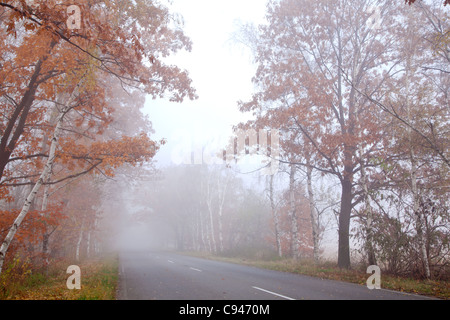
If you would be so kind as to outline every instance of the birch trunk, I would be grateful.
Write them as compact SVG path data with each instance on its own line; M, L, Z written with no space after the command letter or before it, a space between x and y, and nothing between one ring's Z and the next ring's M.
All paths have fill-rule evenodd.
M425 234L424 236L425 222L425 218L423 214L419 208L419 192L417 184L417 161L416 157L413 143L412 130L408 127L409 150L409 154L411 167L410 174L411 184L411 188L413 199L413 212L416 216L416 230L418 237L419 244L419 248L425 271L425 274L428 279L432 276L431 275L426 247ZM407 95L406 101L408 116L408 121L411 122L411 112L410 108L409 95ZM407 87L409 84L409 80L407 80Z
M43 259L43 263L46 275L48 271L49 258L48 260L49 252L49 239L51 234L48 229L48 226L46 225L43 237L42 249ZM50 185L46 184L44 188L44 192L41 207L41 211L44 212L47 210L48 204L48 200L50 196ZM45 179L44 183L46 183L50 182L52 173L53 166L53 162L50 166L50 171ZM44 139L45 142L48 139Z
M368 258L368 265L377 265L375 251L373 245L373 229L372 225L373 219L373 214L370 202L368 184L364 162L361 158L360 166L361 178L361 182L363 190L364 199L365 207L364 211L366 219L365 227L366 235L366 241L365 245ZM363 154L362 145L359 146L360 158Z
M210 201L208 205L210 228L210 234L211 248L212 252L216 253L217 252L217 248L216 244L214 226L213 215Z
M292 255L295 260L299 260L299 252L298 229L298 225L296 208L295 195L295 171L296 173L295 165L291 165L290 169L290 181L289 185L290 191L289 190L290 206L290 212L289 214L291 222L291 247Z
M40 176L25 201L21 211L10 228L0 248L0 274L1 274L7 251L19 227L28 213L33 202L40 188L50 177L52 167L56 157L56 152L65 114L70 110L70 105L72 104L73 94L67 104L63 108L59 114L57 123L52 138L47 162Z
M204 245L204 249L208 251L208 252L212 252L211 242L209 236L207 217L205 218L204 219L204 214L202 209L200 209L199 213L200 217L200 221L201 233L202 241ZM203 179L201 179L201 187L200 185L201 190L205 190L204 189Z
M199 216L197 211L196 213L195 217L195 221L193 221L193 224L194 232L192 238L193 236L193 243L194 251L200 251L200 233Z
M280 232L279 219L278 212L277 212L274 200L273 189L273 180L274 176L270 174L269 183L269 197L272 215L272 216L274 220L275 236L278 255L280 257L282 257L282 250Z
M218 223L219 243L219 248L220 252L222 252L224 251L223 238L223 232L222 217L222 213L220 209L219 208Z
M219 207L218 210L218 217L219 237L219 247L221 252L225 251L224 250L223 239L223 225L222 221L223 213L223 209L226 196L227 189L229 181L229 178L226 178L222 190L222 192L219 192L220 188L221 181L220 180L220 172L218 175L217 181L218 187L217 189L219 193L219 197L218 201L220 201Z
M209 229L209 226L208 221L205 221L205 233L208 246L208 250L210 253L213 252L212 242L211 241L211 233Z
M49 242L50 234L48 228L46 224L43 237L42 248L43 264L46 275L48 271L48 270L49 258L48 260L49 252ZM50 185L47 184L44 189L44 193L42 203L41 209L43 212L47 209L48 203L49 193L49 189ZM46 181L47 182L51 181L50 180L51 172L50 172Z
M424 233L425 225L425 218L422 212L419 207L419 192L417 184L417 162L413 145L412 138L412 133L410 129L409 130L410 154L411 169L410 176L411 180L411 184L413 199L413 212L416 216L416 230L418 237L419 244L419 248L425 271L425 274L428 279L432 276L431 275L426 247L426 242ZM409 114L409 107L408 112Z
M204 250L207 250L208 241L207 236L207 229L206 232L204 227L203 220L203 214L201 209L199 212L199 217L200 229L202 248L203 246Z
M76 250L76 254L75 258L78 263L80 260L80 249L83 237L84 229L84 223L82 223L81 226L81 228L79 236L77 243Z
M312 227L313 241L313 254L314 262L317 263L319 262L320 254L320 239L319 220L318 211L317 213L313 189L312 188L312 167L308 165L307 170L307 185L308 197L310 209L310 215Z
M87 237L86 252L86 257L89 258L90 258L90 254L91 238L91 231L92 233L91 229L88 233Z
M416 228L419 244L419 249L425 271L426 278L430 279L431 275L426 247L425 234L424 236L425 218L423 214L419 209L420 196L417 184L417 166L418 168L417 159L415 153L412 128L408 125L407 129L409 148L409 157L411 168L410 172L411 188L413 199L413 212L416 216ZM405 102L407 113L408 123L412 124L412 115L410 95L411 80L409 76L415 72L412 66L411 59L415 52L414 42L410 41L406 65L405 89L406 93ZM414 30L409 29L410 39L414 39L413 34Z
M48 226L46 225L43 237L42 248L43 264L46 275L48 273L49 255L49 240L51 233L48 229ZM50 184L45 184L42 202L41 207L41 211L44 212L47 210L49 197L50 197ZM54 124L57 119L58 115L58 109L55 105L50 111L50 118L49 123ZM48 142L48 137L44 135L41 146L42 153L45 153L45 148ZM50 171L44 183L50 182L53 168L53 163L50 168ZM58 103L64 103L64 101L61 101L63 98L60 94L57 99Z
M94 253L95 255L99 253L98 238L99 237L94 236L93 243L93 247ZM98 220L96 216L94 223L94 230L97 230L98 222Z
M210 188L210 176L208 176L207 187L207 205L209 214L211 239L211 243L213 252L215 253L217 252L217 248L216 244L215 235L214 222L213 215L212 200L212 196Z

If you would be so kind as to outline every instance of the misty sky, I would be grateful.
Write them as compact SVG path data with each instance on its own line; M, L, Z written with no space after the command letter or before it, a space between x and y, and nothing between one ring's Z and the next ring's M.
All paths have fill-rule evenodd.
M156 133L153 137L157 139L166 138L168 142L159 153L156 158L159 164L164 165L168 164L172 161L180 146L191 149L188 145L190 140L210 144L219 143L231 134L231 127L239 122L249 118L237 109L237 100L248 100L253 90L251 79L255 71L250 51L241 46L237 45L231 41L231 36L239 23L253 22L260 25L264 20L266 0L247 0L243 1L233 0L226 1L206 0L173 0L172 10L183 15L185 24L185 34L190 37L193 43L192 52L182 52L171 58L169 62L188 70L199 97L197 101L186 101L180 105L162 100L148 100L144 112L148 114Z

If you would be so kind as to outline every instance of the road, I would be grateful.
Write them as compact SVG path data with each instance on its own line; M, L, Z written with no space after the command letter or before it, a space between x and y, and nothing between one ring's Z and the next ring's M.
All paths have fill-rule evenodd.
M263 269L216 261L208 260L165 252L125 252L120 255L118 300L125 300L416 300L427 299L426 297L379 289L369 290L366 286L336 281L326 280L300 275Z

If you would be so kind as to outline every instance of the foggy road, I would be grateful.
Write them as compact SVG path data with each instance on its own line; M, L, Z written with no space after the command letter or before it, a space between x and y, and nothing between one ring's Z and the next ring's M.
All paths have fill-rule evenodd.
M370 290L365 286L335 281L326 280L305 276L203 259L164 252L127 252L121 254L119 270L120 274L118 300L387 300L404 300L429 299L426 297L385 290Z

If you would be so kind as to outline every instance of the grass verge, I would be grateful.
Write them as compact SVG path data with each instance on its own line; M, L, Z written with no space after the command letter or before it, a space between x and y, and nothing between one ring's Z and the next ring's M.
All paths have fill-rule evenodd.
M369 276L362 268L356 268L349 270L341 269L333 262L324 262L316 265L311 261L295 261L291 259L261 260L242 258L217 256L206 253L199 253L185 252L185 254L202 258L227 262L292 273L300 274L324 279L341 281L365 285ZM450 299L450 283L447 281L421 280L394 276L381 273L381 287L384 289L416 294L448 300Z
M13 272L0 275L0 283L4 284L0 290L0 299L3 300L115 300L118 281L118 259L117 255L114 255L82 262L78 264L81 270L81 289L68 290L66 283L70 275L65 272L71 263L63 262L58 262L51 267L47 275L35 272L27 272L19 276Z

